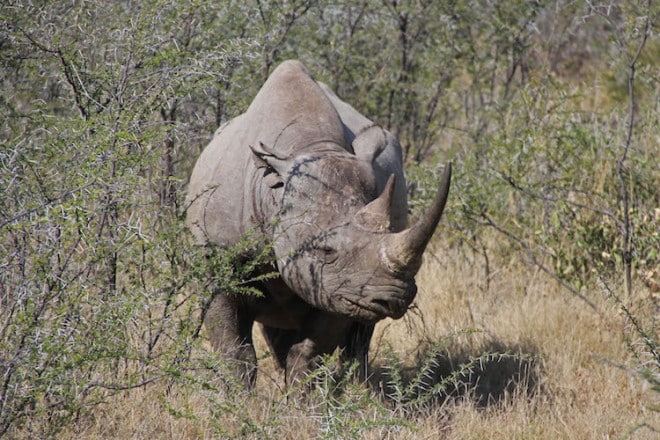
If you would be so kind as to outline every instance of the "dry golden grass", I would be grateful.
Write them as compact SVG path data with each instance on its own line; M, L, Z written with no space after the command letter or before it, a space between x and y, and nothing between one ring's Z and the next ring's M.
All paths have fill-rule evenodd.
M499 399L478 403L479 387L465 394L451 397L431 408L407 415L409 426L375 427L361 431L357 437L415 439L435 438L458 439L557 439L658 438L644 422L660 430L659 416L647 408L659 397L642 380L612 364L630 365L631 354L624 341L624 319L602 292L589 292L601 311L596 313L580 300L563 291L539 271L515 262L497 266L492 263L489 287L485 288L483 260L445 248L429 252L418 278L419 285L418 308L399 321L385 321L379 324L372 345L375 375L382 368L384 348L388 346L412 367L430 344L444 340L449 361L457 362L489 350L531 354L527 375L520 371L520 362L493 363L479 378L481 384L501 393ZM269 358L260 363L260 375L256 391L251 397L241 394L222 397L209 390L157 385L130 392L92 410L61 434L61 438L163 438L167 439L242 438L267 438L288 439L332 437L321 432L321 402L288 401L282 397L283 378ZM384 416L372 404L343 413L339 410L335 416L375 422ZM638 282L637 301L641 313L652 297L646 287ZM469 328L480 329L477 333L461 332ZM263 341L258 341L258 351L264 352ZM402 416L392 410L391 417Z

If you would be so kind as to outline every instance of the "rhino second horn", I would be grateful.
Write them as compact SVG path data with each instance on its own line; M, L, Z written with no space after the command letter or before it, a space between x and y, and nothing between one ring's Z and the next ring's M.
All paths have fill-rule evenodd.
M442 215L448 196L452 170L450 161L445 167L443 177L430 209L414 226L400 232L390 234L384 241L381 251L381 260L385 267L392 272L414 275L420 269L422 255Z
M395 175L391 174L381 195L358 211L355 215L355 221L363 229L376 232L384 232L389 230L391 226L392 203L395 184Z

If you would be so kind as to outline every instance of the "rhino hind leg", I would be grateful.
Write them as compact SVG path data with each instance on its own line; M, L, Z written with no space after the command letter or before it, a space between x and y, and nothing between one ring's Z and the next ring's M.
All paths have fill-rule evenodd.
M204 316L204 322L213 350L221 352L223 358L227 360L231 371L248 388L252 388L256 382L257 360L252 338L252 327L254 320L241 304L236 301L235 297L230 297L219 292L215 294Z

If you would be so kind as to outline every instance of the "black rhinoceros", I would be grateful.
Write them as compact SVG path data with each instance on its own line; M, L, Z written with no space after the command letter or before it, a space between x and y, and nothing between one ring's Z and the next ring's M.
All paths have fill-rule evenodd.
M407 229L407 201L400 143L388 132L376 125L340 99L325 85L314 80L299 61L286 61L276 68L256 96L246 112L220 127L198 160L190 178L187 222L199 242L227 246L235 244L250 230L258 230L272 247L272 261L263 268L264 272L278 270L278 277L254 284L264 294L260 296L229 295L217 291L203 319L213 347L237 363L241 377L250 385L256 377L256 360L252 337L253 323L260 323L265 337L289 384L311 369L323 355L340 348L343 359L360 359L362 375L366 374L366 358L375 323L385 317L398 318L403 316L417 292L414 276L420 268L422 254L442 214L449 190L451 167L447 166L438 192L429 211L418 223Z

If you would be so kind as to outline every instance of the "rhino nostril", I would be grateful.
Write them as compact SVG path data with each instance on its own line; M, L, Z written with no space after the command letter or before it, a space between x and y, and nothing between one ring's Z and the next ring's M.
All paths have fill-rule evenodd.
M373 299L372 302L373 303L377 305L386 309L388 309L390 308L390 304L388 301L380 299Z
M403 315L407 309L408 301L394 300L375 299L371 300L372 305L373 305L381 309L384 314L391 317L399 317Z

